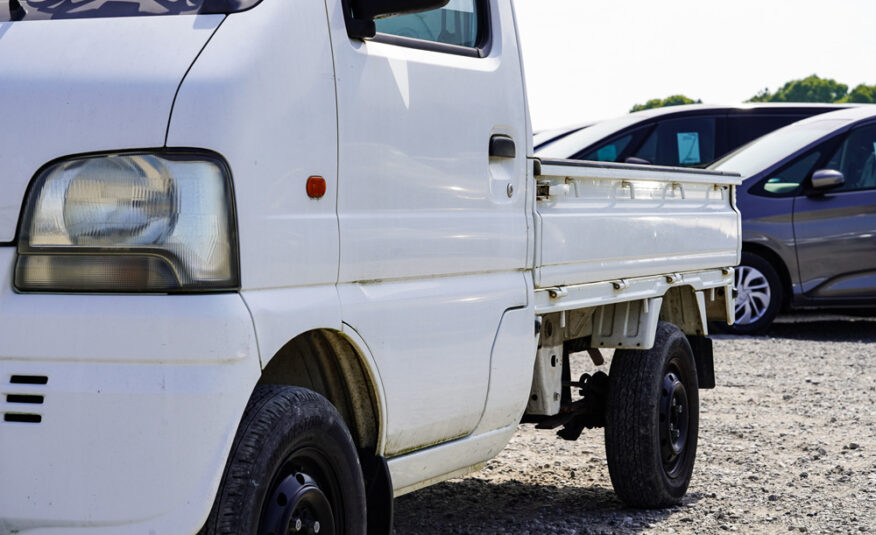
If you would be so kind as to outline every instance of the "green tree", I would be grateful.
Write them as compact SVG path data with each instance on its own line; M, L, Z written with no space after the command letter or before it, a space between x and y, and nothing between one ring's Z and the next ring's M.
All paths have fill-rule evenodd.
M774 93L770 93L768 89L764 89L751 98L748 102L806 102L829 103L841 101L848 94L848 86L831 79L823 79L814 74L802 79L789 81Z
M695 101L683 95L674 95L661 99L653 99L649 100L644 104L635 104L629 112L633 112L662 107L689 104L702 103L699 99Z
M845 96L838 102L861 103L876 103L876 85L870 86L864 84L860 84Z
M773 95L768 88L765 88L760 91L753 97L746 102L769 102Z

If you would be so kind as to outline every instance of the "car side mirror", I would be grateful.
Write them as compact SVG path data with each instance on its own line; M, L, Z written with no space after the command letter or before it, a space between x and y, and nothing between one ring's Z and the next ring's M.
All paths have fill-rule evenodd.
M362 39L374 37L376 32L374 20L380 18L432 10L446 6L449 0L344 0L343 2L348 33L351 38Z
M627 157L624 161L624 163L631 164L645 165L649 165L652 163L648 160L643 158L636 157L630 156L632 157Z
M811 192L817 194L823 193L829 190L837 188L844 185L845 181L842 172L831 169L822 169L814 172L811 179Z

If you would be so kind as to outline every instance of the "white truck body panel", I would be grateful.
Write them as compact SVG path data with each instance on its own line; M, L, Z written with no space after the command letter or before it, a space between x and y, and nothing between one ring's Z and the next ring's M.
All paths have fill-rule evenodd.
M337 126L334 77L325 8L321 2L294 2L269 0L250 10L229 16L193 66L179 90L168 130L168 147L207 147L225 156L234 177L237 211L250 215L238 219L242 285L245 290L336 284L339 248L336 208L337 188ZM303 194L307 178L314 174L326 180L326 195L317 201Z
M551 194L539 197L537 205L537 263L535 278L537 287L563 286L655 274L718 268L738 264L740 243L739 221L731 186L740 183L740 177L721 173L692 172L688 169L650 168L590 162L550 161L541 162L539 182Z
M221 475L215 468L224 464L242 411L261 370L255 357L258 351L250 315L241 297L234 294L186 296L88 295L21 295L9 288L16 249L0 246L0 341L0 412L39 414L40 424L0 422L0 519L0 533L105 533L121 534L164 533L195 533L204 522ZM24 406L5 402L7 394L43 395L42 404ZM45 376L46 385L13 384L12 376Z
M494 37L487 58L477 58L403 47L379 42L355 42L347 37L340 0L329 0L338 89L341 188L338 205L342 259L339 278L340 283L515 270L525 267L527 239L526 174L524 95L516 40L512 31L500 31L514 24L510 3L500 1L492 11ZM486 154L493 134L508 134L520 147L514 160L491 161ZM465 101L476 103L473 107L457 105ZM515 193L508 197L509 184Z
M495 31L487 58L469 57L375 42L359 42L348 39L340 0L329 0L328 5L337 78L339 154L338 220L340 232L339 294L345 322L366 339L377 364L389 406L384 453L388 456L470 434L482 417L490 376L489 356L504 311L527 305L526 285L522 272L528 260L527 155L520 149L512 160L489 159L488 150L491 135L505 134L524 147L527 137L523 85L520 81L520 60L513 32ZM513 25L510 3L501 1L491 12L494 29ZM458 104L465 101L476 102L476 109Z

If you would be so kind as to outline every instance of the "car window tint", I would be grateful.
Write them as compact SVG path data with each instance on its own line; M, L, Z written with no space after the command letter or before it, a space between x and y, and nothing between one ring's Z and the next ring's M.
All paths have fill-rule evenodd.
M475 0L451 0L445 7L425 12L384 18L375 21L377 32L387 34L416 39L466 47L476 47L479 41L479 14Z
M636 152L634 156L644 159L654 164L676 166L702 166L712 162L715 158L715 140L716 120L713 116L705 118L688 118L672 120L659 123L648 138Z
M599 161L616 162L629 144L634 134L627 134L602 145L596 149L591 151L584 155L581 159L595 161Z
M824 168L837 170L843 173L845 184L833 191L849 191L876 188L876 125L869 125L852 131L836 151Z
M732 150L766 134L792 123L807 117L809 115L768 115L738 116L730 115L728 118L728 150Z
M761 185L761 193L773 196L783 196L792 194L798 191L802 183L811 173L814 167L820 158L822 153L820 150L815 150L799 158L776 172L771 174Z

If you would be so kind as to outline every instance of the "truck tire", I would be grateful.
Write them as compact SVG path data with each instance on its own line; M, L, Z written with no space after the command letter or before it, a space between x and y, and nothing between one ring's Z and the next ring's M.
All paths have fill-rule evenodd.
M236 435L213 508L201 535L285 535L294 533L328 535L364 535L366 531L365 492L361 468L351 435L336 409L321 395L303 388L267 385L256 388L245 411Z
M721 330L736 334L754 334L764 331L773 321L780 311L783 300L783 287L776 269L764 258L756 254L743 251L740 265L735 268L735 281L736 319L734 325L722 325Z
M616 493L628 505L641 508L657 508L678 504L686 493L693 471L698 431L698 390L696 366L688 340L682 331L670 323L659 322L654 347L648 351L616 350L610 369L605 440L606 453L611 480Z

